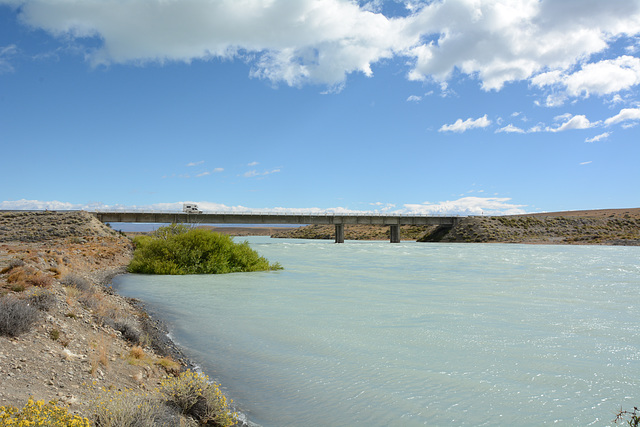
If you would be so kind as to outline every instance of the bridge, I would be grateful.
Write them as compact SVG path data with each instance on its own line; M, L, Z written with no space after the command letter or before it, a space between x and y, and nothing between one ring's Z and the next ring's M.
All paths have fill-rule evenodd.
M429 225L454 226L460 217L446 216L406 215L395 215L368 213L358 214L316 213L298 213L224 212L187 213L179 212L104 211L91 212L103 223L115 223L119 222L134 223L180 223L203 224L273 224L286 225L331 224L335 225L335 243L344 243L344 225L349 224L386 225L390 226L390 243L400 243L400 225Z

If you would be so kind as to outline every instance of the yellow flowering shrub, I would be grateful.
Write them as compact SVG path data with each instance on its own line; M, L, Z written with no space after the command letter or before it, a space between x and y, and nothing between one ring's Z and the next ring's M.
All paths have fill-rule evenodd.
M185 415L191 416L201 423L227 427L235 425L237 421L237 413L231 409L232 400L227 398L221 391L217 383L210 382L208 377L189 370L178 376L162 381L160 391L169 402L179 407Z
M21 409L11 406L0 406L0 426L14 426L18 427L37 426L60 427L90 427L89 419L69 413L67 408L60 407L53 400L45 404L44 401L34 401L31 396L26 405Z

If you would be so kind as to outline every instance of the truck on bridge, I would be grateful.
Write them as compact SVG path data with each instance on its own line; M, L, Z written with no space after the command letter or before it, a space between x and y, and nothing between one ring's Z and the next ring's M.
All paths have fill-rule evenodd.
M183 212L188 213L194 213L199 214L204 213L198 208L197 204L191 203L183 203Z

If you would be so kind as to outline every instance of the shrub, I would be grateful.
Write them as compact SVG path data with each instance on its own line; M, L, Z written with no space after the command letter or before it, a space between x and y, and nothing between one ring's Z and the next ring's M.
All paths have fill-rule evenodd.
M0 406L0 425L30 426L43 425L50 426L73 427L90 427L89 419L68 413L68 409L58 406L55 402L51 401L46 404L42 401L34 401L31 396L26 405L21 409L10 406L6 407Z
M616 423L623 420L631 427L640 427L640 411L638 407L634 407L633 411L626 411L621 409L618 413L616 417L612 422ZM625 419L628 417L630 419Z
M24 260L16 258L15 258L10 261L8 266L0 270L0 274L4 274L9 272L13 269L17 267L21 267L25 265L25 264Z
M220 426L233 426L237 421L237 415L230 406L232 402L223 395L218 384L209 382L209 378L205 375L201 375L189 370L179 376L162 381L160 390L168 402L178 407L184 415L189 415L203 424L211 423Z
M92 419L97 427L112 427L167 426L180 425L179 421L174 419L170 411L162 401L157 393L137 393L128 389L121 391L103 389L93 398L93 407Z
M128 317L125 317L114 320L113 324L113 328L121 333L124 338L133 343L139 343L141 338L141 332L137 325L135 320Z
M55 307L57 300L56 296L51 292L47 290L43 289L37 289L29 294L26 300L30 306L34 307L39 310L44 311L48 311Z
M66 286L75 288L82 292L93 293L95 290L93 285L86 279L80 276L73 274L69 274L60 282Z
M26 289L26 285L25 284L21 282L22 283L14 283L10 285L10 289L14 292L22 292Z
M30 305L26 302L12 296L0 299L0 335L17 336L29 330L31 326L38 318L38 310Z
M53 282L53 280L51 276L44 274L36 274L27 279L27 282L34 286L41 287L43 288L51 286Z
M134 239L136 247L133 259L128 268L129 272L145 274L216 274L223 273L277 270L283 268L277 263L271 264L263 257L259 256L257 252L250 248L248 242L235 243L231 237L201 229L189 228L183 225L173 225L166 227L161 227L151 236L139 236Z

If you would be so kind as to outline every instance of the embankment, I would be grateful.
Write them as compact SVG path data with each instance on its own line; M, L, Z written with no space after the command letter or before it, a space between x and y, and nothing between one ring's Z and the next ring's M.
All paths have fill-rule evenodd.
M36 400L55 400L68 406L72 412L89 415L96 389L151 391L171 373L177 373L187 361L179 361L180 353L165 337L163 332L138 304L116 294L106 285L114 275L124 272L132 256L132 246L129 239L110 229L86 212L0 212L0 302L7 306L24 307L12 303L23 301L38 309L34 317L1 318L6 323L0 325L0 406L22 407L31 395Z

